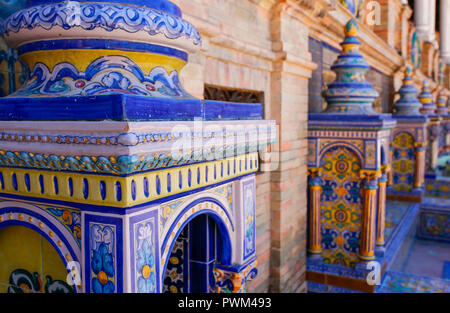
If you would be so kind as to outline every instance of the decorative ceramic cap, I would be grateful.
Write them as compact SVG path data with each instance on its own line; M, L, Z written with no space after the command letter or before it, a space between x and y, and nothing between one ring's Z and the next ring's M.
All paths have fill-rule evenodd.
M181 86L178 74L187 62L189 53L195 53L201 47L201 35L195 27L181 18L181 12L177 6L166 0L122 0L114 1L98 0L94 1L28 0L26 8L10 16L3 24L3 35L7 43L18 50L19 56L29 67L31 71L30 77L23 87L8 97L75 97L119 94L181 99L192 98Z
M422 107L420 110L421 113L427 115L435 114L436 106L433 101L433 95L431 94L428 80L424 80L424 85L422 91L418 97L419 101L422 103Z
M436 110L436 114L441 115L446 115L448 114L447 99L448 97L443 94L443 90L441 88L436 104L437 108Z
M83 0L82 2L110 3L128 4L135 6L145 7L159 10L176 16L181 17L181 11L178 6L167 0L121 0L117 1L107 0ZM54 3L58 3L67 2L67 0L27 0L25 6L26 8L44 4Z
M394 105L395 111L396 109L395 115L419 115L421 114L419 110L422 106L421 102L418 100L417 95L418 91L413 84L412 71L411 67L407 66L405 72L405 76L403 80L403 85L398 91L400 98Z
M343 43L341 43L342 51L331 68L337 75L336 79L323 94L328 104L325 113L360 114L378 114L372 109L372 104L379 94L365 79L365 74L370 68L368 64L360 53L359 48L361 45L357 37L358 28L357 24L354 20L350 20L344 27L345 39Z

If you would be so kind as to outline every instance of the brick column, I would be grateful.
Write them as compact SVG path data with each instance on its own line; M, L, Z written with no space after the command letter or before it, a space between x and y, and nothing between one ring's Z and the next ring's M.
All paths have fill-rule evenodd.
M306 268L307 234L306 230L307 222L307 168L306 164L307 144L308 80L316 66L311 60L311 56L308 50L308 26L298 19L298 11L293 10L292 3L279 2L272 10L271 23L271 30L272 48L278 58L273 62L273 71L271 75L271 84L270 119L276 119L280 129L280 150L278 170L271 173L271 215L270 292L306 292Z
M402 10L402 4L400 0L379 0L377 1L380 6L381 12L381 25L374 25L373 28L374 32L381 38L391 47L395 49L401 49L401 35L398 34L401 32L400 26L401 28Z
M441 57L445 60L448 65L450 61L450 16L449 18L450 10L450 0L440 0L440 39Z
M423 45L422 59L421 64L421 69L422 71L425 75L426 76L431 78L432 76L434 64L434 60L435 50L434 45L430 42L425 42Z

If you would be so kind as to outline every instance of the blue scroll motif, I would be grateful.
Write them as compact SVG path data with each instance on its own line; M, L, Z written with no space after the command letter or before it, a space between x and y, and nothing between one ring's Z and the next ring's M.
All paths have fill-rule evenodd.
M142 7L134 7L115 4L99 3L66 2L42 5L25 9L14 14L7 19L3 26L3 33L7 35L12 32L18 32L23 28L32 29L38 27L48 30L58 25L66 30L75 27L80 27L86 30L90 30L99 27L109 31L120 29L130 33L134 33L140 31L144 31L153 36L158 34L162 34L169 39L176 39L182 37L192 40L195 45L201 44L201 37L199 32L193 25L178 17L158 10Z
M119 56L105 56L96 60L89 65L84 73L77 70L76 67L69 63L61 63L55 66L53 72L50 72L47 66L41 63L36 64L27 83L21 89L9 96L12 97L37 96L43 95L66 96L86 96L116 94L130 94L157 97L171 97L190 98L191 96L181 87L177 71L174 71L169 74L163 67L156 67L146 76L135 62L125 57Z

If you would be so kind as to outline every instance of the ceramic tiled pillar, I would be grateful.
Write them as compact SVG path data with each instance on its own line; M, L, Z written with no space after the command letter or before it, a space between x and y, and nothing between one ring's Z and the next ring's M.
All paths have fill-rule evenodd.
M377 217L376 240L376 245L380 247L384 246L385 242L385 228L386 206L386 191L388 180L388 175L385 167L382 170L381 176L378 181L378 194Z
M441 118L435 114L436 106L433 100L433 96L430 91L428 80L424 80L424 85L422 91L418 97L419 101L422 103L422 107L420 110L421 113L429 117L430 120L427 126L427 130L428 146L426 152L426 178L436 178L437 163L439 150L439 145L438 141L440 129L440 124Z
M245 291L245 283L256 275L256 183L254 173L259 170L258 152L275 140L274 122L262 120L262 105L226 103L196 99L185 91L179 80L179 73L187 62L189 53L197 53L202 43L199 31L184 19L178 6L167 0L153 1L127 0L111 3L100 1L68 2L29 0L25 9L9 17L2 26L5 39L31 69L31 74L24 86L8 97L0 99L0 228L6 225L4 216L28 221L29 226L42 232L63 258L62 262L69 267L76 261L82 274L82 281L69 291L102 293L119 292L216 292L229 285L214 275L216 269L225 276L230 273L242 280L229 291Z
M359 51L360 43L357 36L358 28L356 23L351 20L345 26L345 39L342 45L342 51L332 68L336 73L336 79L323 94L329 105L323 114L309 114L308 132L309 138L309 251L307 276L310 281L323 284L329 276L345 272L342 282L351 280L353 285L347 287L351 289L366 290L367 283L358 272L365 262L376 258L375 245L377 238L377 220L378 208L383 209L383 197L378 197L378 179L383 169L387 170L390 158L389 149L391 130L396 125L390 114L377 114L371 105L378 94L365 79L365 73L369 70L369 66ZM321 233L317 232L320 226Z
M422 189L424 187L425 171L425 155L426 151L427 143L422 142L419 142L415 143L415 157L416 159L415 166L414 187L418 189Z
M392 143L392 149L393 151L392 160L393 182L389 186L387 190L388 198L410 201L421 201L424 194L425 154L427 143L427 125L429 121L428 117L419 113L422 105L417 98L417 91L413 84L412 71L410 67L407 67L405 73L403 84L399 91L401 97L394 105L395 112L394 116L397 120L397 126L393 132Z

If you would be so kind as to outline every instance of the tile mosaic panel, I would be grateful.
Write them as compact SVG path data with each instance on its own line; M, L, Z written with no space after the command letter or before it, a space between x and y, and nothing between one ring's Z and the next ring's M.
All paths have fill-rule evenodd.
M135 278L137 282L137 292L142 293L156 293L156 282L157 276L155 264L156 264L156 251L157 247L155 247L155 224L154 217L150 219L134 225L135 229L135 239L136 255L136 267Z
M324 263L341 265L349 267L353 267L358 258L357 254L359 247L360 233L362 210L362 199L360 191L361 187L359 174L361 166L358 156L352 151L344 147L335 147L325 153L321 162L323 185L323 189L321 201L322 231L322 244L323 250L322 254Z
M425 195L428 197L441 198L450 199L450 179L446 178L442 178L438 177L438 178L430 180L426 180L425 187Z
M115 252L115 244L116 240L115 235L115 226L92 224L90 227L90 233L92 234L91 241L91 251L90 251L92 263L91 282L92 291L95 293L111 293L115 291L115 273L116 273L114 264Z
M67 284L66 280L68 273L63 261L58 253L49 241L37 232L27 227L21 226L8 226L0 230L0 261L0 292L15 293L55 293L57 292L70 293L74 292L73 288Z
M161 292L160 285L159 248L158 217L158 209L153 208L146 212L130 217L129 221L130 255L129 257L131 265L131 292L136 293L156 293Z
M120 253L122 252L122 220L117 218L102 216L85 215L85 222L86 227L85 232L85 245L86 261L85 268L87 280L86 285L86 292L91 293L119 293L123 291L122 279L123 267L122 269L123 259Z
M415 163L414 138L409 134L405 132L401 132L394 137L393 144L393 171L394 189L397 191L403 191L408 192L413 189L415 168Z
M420 238L424 238L436 240L446 241L450 242L450 206L447 210L438 210L422 209L419 216L419 226L418 235Z
M187 226L184 231L180 235L177 239L172 250L167 267L164 278L163 293L183 293L187 292L186 285L188 273L186 264L187 260L187 247L188 243L187 232Z
M256 207L255 200L255 184L254 180L250 180L243 183L243 189L244 197L243 195L244 213L244 246L244 252L243 259L245 260L255 252L255 242L256 238L255 231L256 233L255 224Z

